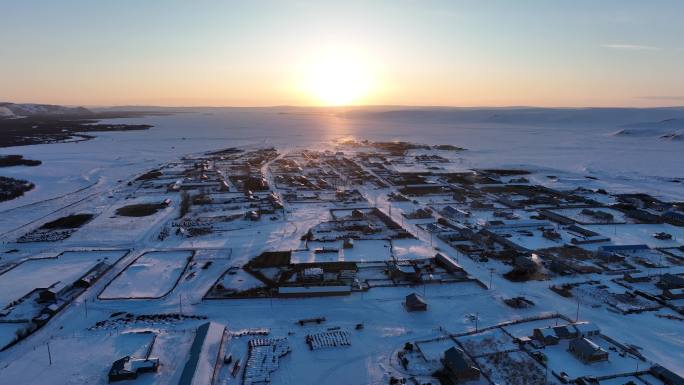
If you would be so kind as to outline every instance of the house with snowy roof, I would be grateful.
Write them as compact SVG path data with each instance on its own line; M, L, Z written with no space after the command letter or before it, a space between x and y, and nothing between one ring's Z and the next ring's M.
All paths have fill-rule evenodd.
M568 346L568 350L578 359L586 364L608 360L608 352L603 349L592 341L586 338L581 337L571 340Z
M445 351L443 362L445 368L448 375L456 382L475 380L480 379L480 370L469 362L464 351L456 347L452 347Z

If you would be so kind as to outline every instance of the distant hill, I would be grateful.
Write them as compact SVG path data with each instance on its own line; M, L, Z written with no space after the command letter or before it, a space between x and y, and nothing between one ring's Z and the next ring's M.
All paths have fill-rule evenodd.
M81 107L67 107L58 105L42 104L21 104L6 102L0 102L0 117L18 117L41 116L68 115L76 115L83 116L92 114L91 110Z
M383 110L368 110L363 108L345 112L344 115L351 118L378 119L401 122L416 123L423 122L450 124L469 123L560 127L567 126L600 127L617 127L638 122L661 121L672 119L681 121L684 117L684 107L654 108L548 108L526 107L494 108L466 108L432 107L419 108L413 107L399 107Z
M104 119L129 118L163 113L128 111L113 111L95 112L82 107L68 107L56 105L36 104L23 104L0 102L0 147L6 147L88 140L94 137L90 132L145 130L151 128L150 124L131 124L108 122L100 122Z
M652 137L671 140L680 140L684 139L684 118L672 118L654 122L646 122L631 124L622 125L620 129L612 134L618 136L643 137Z

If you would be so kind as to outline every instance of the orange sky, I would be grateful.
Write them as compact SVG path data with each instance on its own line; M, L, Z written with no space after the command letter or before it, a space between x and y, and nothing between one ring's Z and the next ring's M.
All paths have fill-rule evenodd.
M533 0L522 3L499 0L482 1L382 2L210 2L196 6L182 1L156 2L120 1L108 3L84 1L54 2L29 0L4 4L0 38L4 58L0 62L0 100L78 105L100 105L243 106L352 104L399 105L506 106L521 105L556 106L659 106L684 104L684 48L682 44L684 2L661 0L658 6L634 1L581 1L566 3Z

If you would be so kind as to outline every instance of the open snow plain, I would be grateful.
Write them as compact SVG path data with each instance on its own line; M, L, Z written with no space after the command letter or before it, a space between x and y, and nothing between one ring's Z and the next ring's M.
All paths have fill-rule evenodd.
M632 137L614 135L621 123L616 122L590 123L518 123L514 120L508 123L473 121L419 119L422 115L416 113L399 117L374 114L347 114L337 111L281 108L215 108L169 115L110 120L122 124L153 124L153 128L146 131L97 133L97 138L89 141L54 145L36 145L17 148L0 148L0 154L22 153L25 157L42 160L45 164L35 168L16 167L3 170L3 175L31 180L37 182L37 188L22 198L0 203L0 209L7 209L73 192L78 188L112 183L131 174L189 153L249 144L307 148L329 140L349 137L362 139L390 141L396 140L432 144L453 144L470 150L462 155L463 168L525 166L573 172L583 175L603 177L615 182L640 183L664 194L681 195L682 184L660 183L671 178L682 178L682 140L659 139L657 135ZM684 115L680 108L643 118L653 119Z
M110 369L115 361L130 356L146 365L159 364L152 373L141 371L123 383L186 384L327 384L450 383L453 374L442 367L443 352L454 345L466 351L466 361L483 374L467 383L558 383L593 374L603 384L623 383L669 384L649 368L660 365L684 376L684 321L681 300L662 297L663 275L683 276L682 226L625 218L618 194L643 193L659 199L641 208L654 216L684 200L684 142L678 139L614 134L627 121L540 123L430 119L414 111L401 115L283 108L245 109L200 109L171 115L115 120L121 123L147 123L155 126L147 131L100 133L88 141L0 149L1 154L19 154L44 162L39 166L2 168L2 175L29 180L37 187L20 198L0 203L0 283L3 306L0 325L0 382L23 384L101 384L112 380ZM597 325L601 335L588 337L608 353L608 361L585 364L567 350L568 340L544 347L517 339L532 336L534 329L573 323L578 320ZM92 214L91 221L45 240L17 242L19 238L48 222L76 214ZM542 223L538 212L549 209L568 215L573 222L597 233L586 239L611 239L571 248L571 239L583 236L567 223ZM510 249L540 265L530 279L512 279L505 273L528 265L503 256ZM491 190L492 185L543 186L543 204L515 192ZM551 246L580 252L571 266L556 270L559 261L546 255ZM459 146L463 151L421 146L398 153L374 141ZM48 274L39 257L78 256ZM604 257L599 247L644 244L646 249L636 248ZM407 296L416 293L427 303L427 311L411 311ZM469 175L473 169L525 170L522 181L500 171ZM46 279L72 281L74 286L51 291ZM133 204L154 210L123 215L117 209ZM581 212L585 208L612 213L612 222ZM467 218L448 216L446 205L468 211ZM654 120L680 117L675 109L647 117ZM504 301L523 296L532 306L510 306ZM587 198L578 204L563 194L572 191ZM411 218L418 209L430 209L424 220ZM523 362L531 377L511 368ZM111 254L110 262L96 266L99 257ZM439 191L411 195L417 187ZM636 285L653 298L633 294ZM670 239L653 238L654 233L669 233ZM494 222L507 217L507 229ZM410 196L405 200L390 198L394 194ZM429 223L441 230L424 230Z

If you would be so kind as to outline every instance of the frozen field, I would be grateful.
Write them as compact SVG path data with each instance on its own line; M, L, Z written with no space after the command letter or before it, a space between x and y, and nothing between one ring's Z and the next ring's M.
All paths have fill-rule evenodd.
M542 385L555 385L560 383L546 373L541 365L524 352L516 351L494 356L479 357L477 361L494 384L519 385L530 385L535 384Z
M136 239L145 237L150 226L161 222L169 217L173 212L175 203L160 209L155 213L145 216L136 217L117 215L117 209L128 206L142 204L157 204L167 198L173 198L163 194L156 194L134 199L127 199L113 204L107 201L108 205L97 206L96 209L102 209L102 213L80 229L69 240L74 243L129 242Z
M501 351L516 350L518 345L513 342L512 338L500 329L499 328L468 336L460 337L459 340L467 352L474 357L492 354Z
M392 241L392 246L395 257L400 260L408 260L425 258L433 256L433 253L430 247L424 243L413 239L397 239Z
M345 261L359 262L378 261L387 261L391 259L391 255L390 242L386 240L356 240L352 248L346 249L342 247L342 241L334 242L309 242L308 246L309 250L294 251L291 258L293 263L318 262ZM335 247L337 250L333 252L316 252L320 249Z
M192 251L154 251L145 253L138 258L110 283L99 297L103 299L123 299L158 298L167 294L175 285L193 253Z
M559 373L562 371L566 372L570 378L576 378L582 376L599 376L607 371L615 373L627 373L636 370L639 361L630 355L622 356L608 349L611 344L601 338L592 338L592 341L610 353L607 361L593 363L590 365L586 365L575 357L568 350L567 341L562 341L560 344L546 347L542 352L548 357L549 369Z
M40 167L11 167L3 170L3 175L27 179L36 183L36 188L21 198L0 203L0 211L68 194L61 199L69 199L77 189L87 188L85 192L105 192L114 187L118 180L175 158L180 154L251 144L258 144L310 148L330 139L356 137L373 140L402 140L433 144L448 143L467 148L460 156L460 167L526 167L575 173L597 177L600 183L610 183L628 190L636 184L658 196L682 196L683 183L671 183L669 179L684 177L678 164L684 162L683 141L652 138L618 137L612 135L616 130L616 124L607 123L554 126L553 122L544 127L519 123L475 123L456 120L430 119L417 120L412 116L402 120L381 115L338 116L324 112L302 113L298 110L284 114L278 109L226 108L164 116L111 120L116 123L143 123L155 125L151 130L132 132L110 132L96 133L97 139L84 142L27 146L19 148L1 148L0 154L22 153L25 157L43 160ZM0 220L0 229L11 224ZM14 212L25 212L26 208Z
M665 224L631 224L619 226L619 232L615 226L607 225L593 225L587 226L587 228L609 237L617 244L623 244L627 245L636 244L646 244L653 248L658 247L671 247L679 245L684 241L684 228ZM672 240L660 240L653 237L654 233L665 232L672 235Z
M450 338L443 338L435 340L417 343L417 345L427 361L439 362L443 357L445 351L451 347L455 346L455 342Z
M21 328L25 327L25 323L0 323L0 348L5 346L14 340L16 332Z
M4 307L9 303L22 297L37 288L47 288L59 281L71 283L77 280L91 268L101 261L114 263L128 251L114 250L112 251L67 251L54 258L28 259L0 276L0 306Z
M49 341L53 364L49 365L46 345L27 353L23 358L5 366L5 376L19 376L24 379L26 384L108 384L107 373L113 361L128 355L144 357L150 345L154 342L151 352L151 357L158 357L168 364L163 366L152 376L141 378L142 382L137 381L134 383L157 384L165 384L178 382L184 361L192 340L192 332L163 333L154 337L155 330L142 330L120 334L102 333L92 333L87 335L67 336ZM97 345L97 349L91 348Z
M126 354L137 354L150 344L132 331L151 330L158 334L151 355L161 358L159 372L143 374L135 383L157 384L178 383L199 322L216 321L235 334L219 356L216 385L242 385L250 342L257 339L255 357L268 357L268 365L249 368L250 374L270 376L270 385L302 384L377 385L390 383L390 376L409 375L396 358L407 342L418 342L427 362L422 369L440 368L443 352L458 341L487 371L494 382L521 385L511 368L528 368L538 374L539 366L520 350L512 338L532 335L532 329L568 322L554 318L481 331L500 322L559 314L595 323L606 336L635 345L646 358L681 372L684 349L680 321L674 308L626 315L615 313L599 302L557 295L549 286L595 280L612 290L626 291L611 280L623 275L590 273L550 274L547 280L513 281L503 276L521 261L458 250L417 224L440 223L439 233L479 232L489 220L536 220L538 208L507 206L490 190L450 181L434 174L425 177L425 187L442 182L461 186L450 193L416 195L402 201L391 201L402 186L376 183L364 153L378 149L368 144L342 144L339 139L400 140L467 147L467 151L412 150L396 165L387 154L388 168L442 172L501 167L529 170L528 181L512 183L545 186L565 191L582 187L604 207L615 203L615 196L595 191L651 193L669 200L683 200L682 141L612 136L613 126L570 124L545 127L516 123L465 123L368 115L315 113L268 108L264 109L212 109L173 115L116 120L123 123L150 123L156 126L148 131L99 133L93 141L1 149L44 161L35 168L9 167L8 175L33 180L38 188L19 199L0 204L0 265L32 256L54 256L65 250L93 248L128 249L132 252L67 252L54 259L29 260L0 275L0 306L58 280L76 280L104 256L117 263L27 338L0 354L0 376L16 383L51 384L105 383L110 363ZM588 224L582 226L611 238L614 245L645 243L652 247L668 247L678 256L684 235L679 226L642 224L626 224ZM633 370L636 361L612 351L610 362L584 367L560 345L545 349L553 370L576 375L596 375ZM47 221L80 212L96 213L95 218L62 242L15 243L16 236ZM394 240L379 222L367 225L357 218L350 230L328 230L320 223L352 215L355 207L376 208L407 231ZM533 249L570 243L570 234L554 222L559 238L549 238L538 228L522 231L514 227L497 230L506 240ZM314 170L331 183L293 182L295 187L274 188L272 165L284 159L297 159L294 169ZM278 297L279 288L344 287L354 288L337 296L289 298ZM390 260L432 259L438 253L451 258L459 267L444 261L415 263L418 279L410 269L403 269L408 278L392 282ZM116 213L120 207L164 202L164 207L150 215L126 217ZM465 208L477 199L468 221L446 221L440 211L446 204ZM282 196L293 191L308 197L356 196L331 203L322 199L293 204ZM557 212L591 223L581 212L582 206L558 204ZM427 311L408 311L407 296L418 294L427 306ZM18 326L0 323L0 345L13 339ZM431 219L408 220L401 214L431 207ZM522 295L534 304L519 309L505 304L504 300ZM246 155L272 146L278 153L245 159ZM419 162L427 153L447 158L449 162ZM648 250L639 257L659 263L659 250ZM142 182L134 180L154 168L162 175ZM218 286L236 295L204 296ZM203 152L237 146L210 159ZM45 361L48 342L56 359L52 366ZM469 236L456 242L480 247L476 238ZM672 240L658 240L652 236L660 231L672 234ZM669 261L672 273L684 273L681 266ZM231 364L223 364L223 353L233 354ZM192 203L186 215L181 210L183 201ZM488 254L502 247L490 241ZM524 194L514 190L513 199L525 200ZM321 230L319 238L309 236L312 228ZM201 366L206 375L213 368L208 362ZM213 223L207 218L236 216ZM621 211L613 209L614 217L622 223ZM457 203L463 190L468 202ZM605 243L586 245L592 251Z

